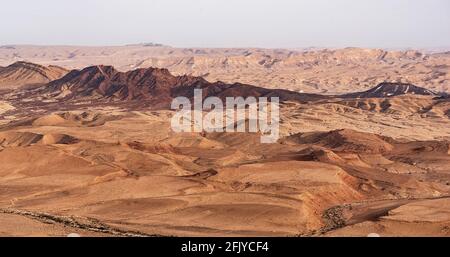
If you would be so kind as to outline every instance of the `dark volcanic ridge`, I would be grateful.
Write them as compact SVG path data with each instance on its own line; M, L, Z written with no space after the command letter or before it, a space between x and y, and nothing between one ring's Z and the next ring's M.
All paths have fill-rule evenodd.
M342 97L349 98L379 98L390 97L407 94L422 95L438 96L438 94L432 91L412 84L406 83L398 83L384 82L379 84L375 87L363 92L358 92L346 94L342 95Z
M258 97L279 97L281 101L298 101L298 102L322 99L328 97L312 94L306 94L280 89L268 89L239 83L229 84L221 82L211 83L200 77L186 76L174 76L166 69L153 68L137 69L125 72L120 72L111 66L92 66L81 70L73 70L63 77L47 84L38 91L40 95L47 95L53 98L67 100L94 99L100 99L112 101L135 100L149 102L155 106L169 106L174 97L181 96L192 98L194 89L202 89L203 97L215 96L223 99L226 97L247 97L251 96Z

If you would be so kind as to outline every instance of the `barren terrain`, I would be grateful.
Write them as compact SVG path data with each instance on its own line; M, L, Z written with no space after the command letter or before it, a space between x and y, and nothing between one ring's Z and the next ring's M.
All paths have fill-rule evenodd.
M202 78L190 76L173 76L168 70L151 68L121 72L110 66L92 66L70 72L50 82L3 89L0 99L0 235L29 236L58 236L75 233L85 236L365 236L370 233L398 236L420 235L433 236L449 236L450 156L450 97L408 84L370 84L373 89L355 94L329 95L308 94L241 84L211 83ZM174 111L167 108L174 96L191 96L193 88L201 88L206 96L279 96L281 101L280 139L274 144L261 144L259 133L174 133L169 125ZM432 89L449 84L444 83L426 84Z

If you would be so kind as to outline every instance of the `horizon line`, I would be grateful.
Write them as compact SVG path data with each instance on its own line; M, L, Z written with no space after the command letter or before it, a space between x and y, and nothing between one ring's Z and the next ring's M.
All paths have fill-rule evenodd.
M11 47L17 46L20 47L85 47L89 48L104 47L127 47L136 46L168 48L185 49L190 49L188 48L197 49L289 49L294 49L292 50L300 49L304 50L311 49L324 50L329 49L333 50L342 49L363 49L384 50L388 51L399 50L407 51L405 50L441 50L448 51L450 50L450 46L429 46L417 47L411 46L397 47L393 47L351 46L308 46L286 47L281 46L279 47L272 47L250 46L174 46L166 44L161 43L149 42L143 42L139 43L113 44L34 44L22 43L4 44L0 44L0 48Z

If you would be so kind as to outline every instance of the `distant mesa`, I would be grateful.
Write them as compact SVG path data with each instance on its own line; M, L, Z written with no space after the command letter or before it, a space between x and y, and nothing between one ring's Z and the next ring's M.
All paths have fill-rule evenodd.
M44 84L59 78L63 76L68 72L66 69L56 66L45 66L37 64L21 61L12 64L6 67L0 68L0 89L13 89L21 87L26 85L39 84Z
M163 47L164 45L160 43L149 42L147 43L143 43L141 44L145 47Z
M160 43L150 42L143 42L145 43L135 44L128 44L125 46L135 46L152 47L169 47L165 45Z
M15 46L9 45L2 45L1 44L0 49L5 49L12 50L16 49Z
M396 83L384 82L379 84L375 87L369 90L362 92L358 92L346 94L342 95L342 97L347 98L379 98L390 97L407 94L422 95L438 96L439 95L430 90L410 84L406 83Z

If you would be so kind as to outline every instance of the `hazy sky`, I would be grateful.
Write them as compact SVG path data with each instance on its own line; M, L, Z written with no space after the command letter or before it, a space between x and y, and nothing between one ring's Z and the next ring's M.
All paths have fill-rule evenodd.
M370 47L450 47L450 0L272 0L38 0L0 0L0 44L34 44L105 45L116 45L149 42L156 42L178 47L305 47L312 46L343 47L349 46Z

